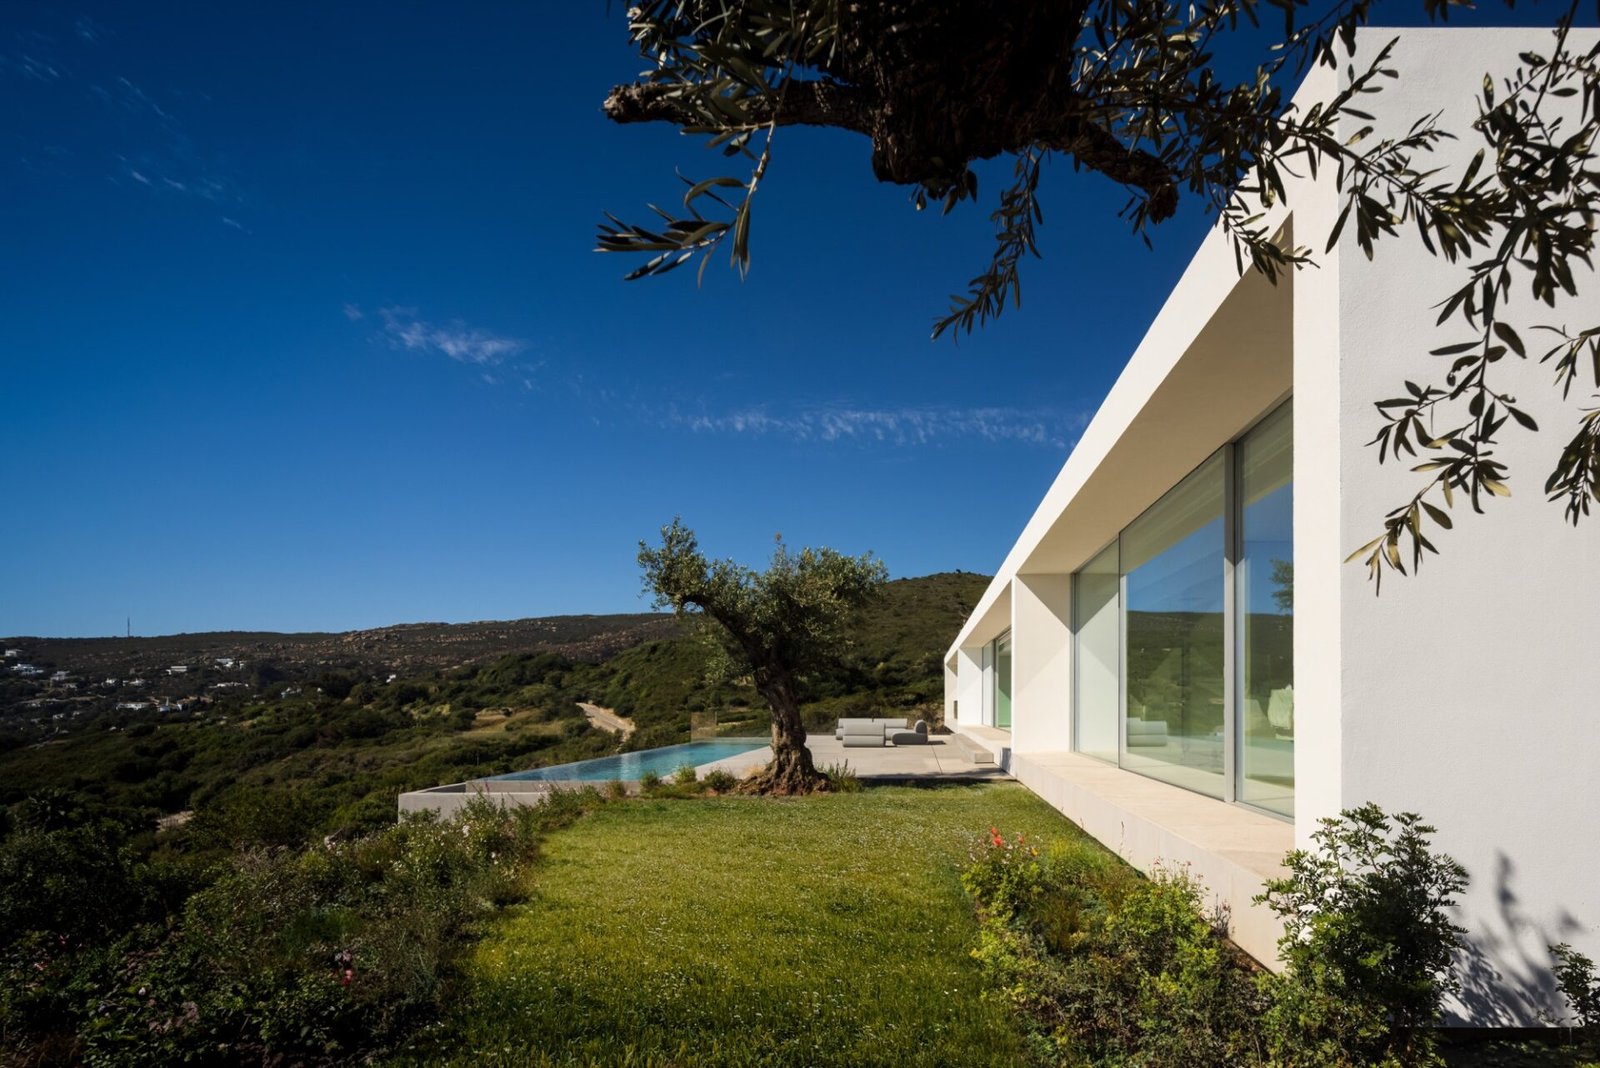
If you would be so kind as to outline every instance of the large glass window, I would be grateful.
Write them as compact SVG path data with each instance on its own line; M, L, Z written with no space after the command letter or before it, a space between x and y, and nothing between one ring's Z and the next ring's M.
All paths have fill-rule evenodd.
M1123 736L1122 765L1218 798L1224 795L1224 460L1220 453L1201 466L1125 530L1121 539L1124 598L1126 715Z
M994 641L993 701L994 717L993 726L1010 728L1012 719L1012 640L1009 632Z
M1294 774L1292 413L1286 406L1263 423L1238 445L1240 518L1239 553L1236 565L1240 708L1239 799L1292 816Z
M1115 763L1118 758L1120 683L1120 576L1118 545L1113 542L1078 573L1074 586L1075 652L1075 739L1077 751Z
M1286 404L1234 445L1220 450L1124 529L1118 539L1074 575L1074 743L1076 750L1208 795L1292 815L1294 779L1292 413Z

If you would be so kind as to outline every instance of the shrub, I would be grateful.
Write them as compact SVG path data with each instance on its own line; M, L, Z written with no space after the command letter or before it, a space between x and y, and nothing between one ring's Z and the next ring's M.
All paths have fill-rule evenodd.
M738 779L731 773L719 767L708 772L701 781L707 790L718 794L728 793L737 787Z
M1260 997L1247 971L1239 965L1204 912L1201 888L1186 873L1158 869L1148 881L1103 851L1088 845L1042 852L1019 836L1009 841L992 827L961 878L979 906L981 929L978 958L992 982L1023 1015L1034 1060L1054 1064L1136 1064L1150 1068L1231 1067L1260 1062L1253 1024L1260 1011Z
M697 782L697 774L694 766L687 764L683 764L676 769L672 780L678 785L689 785Z
M863 788L859 778L849 766L847 761L841 764L830 765L822 770L823 775L828 779L830 791L840 793L851 793L859 791Z
M1261 898L1283 919L1285 932L1278 949L1288 968L1283 975L1263 977L1262 985L1273 1001L1263 1022L1274 1060L1284 1065L1424 1065L1438 1063L1434 1025L1447 995L1460 988L1453 964L1462 931L1446 912L1467 883L1466 870L1451 858L1430 850L1431 828L1410 812L1390 817L1371 803L1322 821L1311 850L1292 851L1286 859L1289 875L1269 882Z
M627 797L627 786L623 781L614 779L608 782L604 789L604 794L607 799L616 800Z
M642 793L649 794L656 792L662 786L662 780L660 775L652 771L646 771L639 777L639 785Z
M92 1064L210 1063L225 1046L231 1062L314 1063L360 1059L391 1046L439 1014L475 926L498 906L525 898L526 865L536 857L539 829L589 801L581 791L551 807L503 809L479 800L453 822L414 816L379 833L293 850L280 847L245 850L164 924L129 916L120 936L89 944L55 933L42 914L9 913L29 929L5 942L0 1002L7 1041L37 1052L69 1042L71 1060Z
M1600 1030L1600 978L1591 959L1573 949L1570 945L1564 943L1548 947L1556 965L1555 971L1558 987L1566 1000L1577 1026Z

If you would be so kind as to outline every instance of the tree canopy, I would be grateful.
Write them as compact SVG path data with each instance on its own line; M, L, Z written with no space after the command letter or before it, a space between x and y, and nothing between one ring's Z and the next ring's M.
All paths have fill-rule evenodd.
M1375 137L1369 96L1400 75L1387 48L1357 54L1356 31L1371 19L1375 0L1026 0L1004 4L989 0L647 0L627 12L632 42L650 67L637 82L613 88L603 107L615 122L670 122L749 164L745 177L685 178L680 210L652 207L659 220L638 226L608 214L598 233L600 250L648 255L628 279L660 275L723 248L742 273L750 266L751 205L771 161L778 127L808 125L845 129L869 138L875 178L910 186L917 209L938 202L946 213L978 195L975 161L1009 156L1015 171L992 213L997 239L988 263L934 324L934 336L971 331L1021 301L1021 263L1038 252L1041 168L1056 155L1126 188L1125 218L1140 236L1172 215L1186 196L1202 203L1232 240L1238 262L1274 278L1313 261L1311 248L1286 244L1266 211L1287 199L1291 175L1332 170L1343 206L1331 233L1314 236L1331 250L1348 227L1369 258L1377 242L1413 227L1426 249L1459 268L1456 288L1441 295L1439 323L1453 323L1461 338L1432 352L1443 359L1439 382L1411 382L1377 405L1379 462L1407 456L1422 477L1416 494L1384 517L1380 535L1358 551L1374 576L1417 569L1460 494L1481 512L1483 501L1510 493L1495 442L1507 424L1538 430L1495 372L1507 355L1548 363L1564 400L1583 377L1600 390L1600 313L1578 323L1537 323L1545 345L1530 347L1503 312L1515 291L1549 307L1579 295L1580 266L1592 267L1600 182L1594 147L1600 130L1600 46L1574 47L1570 31L1582 0L1573 0L1556 22L1548 52L1522 52L1511 75L1482 81L1478 118L1469 129L1447 129L1436 116L1421 116L1399 137ZM1600 496L1600 408L1579 410L1544 484L1575 524ZM1249 76L1229 80L1216 53L1228 33L1265 18L1282 19L1283 35ZM1349 65L1344 85L1331 99L1292 107L1284 88L1315 64ZM1439 166L1433 149L1454 138L1482 144L1462 168ZM1467 0L1421 0L1428 17L1441 21Z
M754 783L763 792L800 793L816 790L824 780L805 746L806 733L800 714L799 687L803 676L835 661L846 642L847 628L857 612L876 596L887 579L886 566L869 553L854 558L824 547L791 553L779 538L767 569L760 573L729 560L707 561L693 532L678 519L662 528L659 548L641 542L638 557L646 586L660 606L710 620L726 654L741 673L749 673L757 691L772 709L773 764Z

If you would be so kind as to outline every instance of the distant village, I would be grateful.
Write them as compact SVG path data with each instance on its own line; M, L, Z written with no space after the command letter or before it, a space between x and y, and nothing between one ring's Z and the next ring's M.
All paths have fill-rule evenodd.
M16 740L41 742L115 714L107 729L114 729L145 716L190 716L224 712L237 702L223 702L223 698L285 698L301 695L304 687L277 682L261 683L275 673L247 673L247 661L225 655L190 663L142 664L128 677L84 677L48 662L38 664L25 645L4 647L0 685L0 730Z

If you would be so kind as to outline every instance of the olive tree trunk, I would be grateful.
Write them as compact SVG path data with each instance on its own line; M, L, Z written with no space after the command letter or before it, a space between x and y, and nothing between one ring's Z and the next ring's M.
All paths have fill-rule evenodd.
M773 760L766 768L746 781L746 789L754 793L787 795L816 793L828 789L829 779L816 768L806 741L807 735L801 716L798 697L793 679L785 672L757 667L754 678L757 690L772 710L771 741Z

